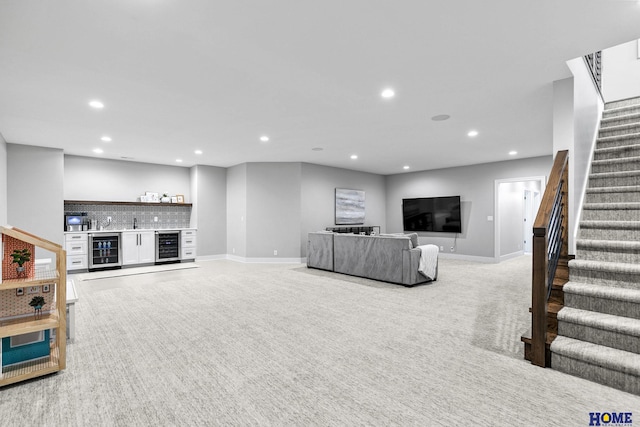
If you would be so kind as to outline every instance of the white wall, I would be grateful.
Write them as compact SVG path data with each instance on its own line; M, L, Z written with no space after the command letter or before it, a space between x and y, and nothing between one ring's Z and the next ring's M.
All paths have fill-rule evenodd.
M602 89L604 100L608 102L640 96L640 61L638 58L638 40L634 40L602 51Z
M227 211L226 215L227 231L227 254L238 257L246 257L247 233L246 221L247 209L247 164L242 164L227 169L226 178L226 199Z
M197 244L197 258L204 258L226 254L227 240L227 234L226 169L212 166L197 165L191 168L190 173L192 202L193 204L191 222L191 227L198 227Z
M537 176L548 176L552 163L551 156L540 157L437 170L391 175L386 178L386 211L388 232L402 232L402 198L449 196L461 195L462 234L457 236L452 233L419 232L419 244L433 244L443 247L448 254L451 246L455 246L455 255L494 261L495 241L494 221L487 219L495 216L495 180Z
M335 188L341 188L365 190L365 225L380 226L383 233L386 229L386 190L385 177L380 175L312 164L303 163L301 177L301 207L300 245L302 257L306 257L307 236L309 232L323 230L327 227L335 226Z
M572 101L573 109L572 119L573 129L573 140L554 140L554 153L562 149L569 149L569 191L570 195L569 202L569 254L576 254L575 245L586 187L601 117L604 106L603 102L593 82L583 58L581 57L567 62L573 76L573 97ZM558 94L566 98L568 94L568 90ZM565 99L557 102L566 104L567 100ZM566 115L563 120L569 120L569 115ZM566 122L557 126L567 126ZM554 116L554 120L562 118Z
M36 235L61 245L63 244L63 191L64 159L62 150L47 148L13 144L7 144L7 170L8 174L7 185L7 213L8 223ZM40 258L41 252L37 250L35 255Z
M0 225L7 225L7 179L7 146L6 142L0 133Z
M190 169L183 167L162 165L86 157L64 155L64 200L114 201L139 201L139 197L147 191L160 193L167 192L171 195L180 194L185 195L185 203L192 203L190 191Z
M301 253L299 236L301 217L301 163L248 163L247 167L246 214L246 258L264 258L275 259L279 258L294 259L299 259ZM273 251L278 251L276 256Z

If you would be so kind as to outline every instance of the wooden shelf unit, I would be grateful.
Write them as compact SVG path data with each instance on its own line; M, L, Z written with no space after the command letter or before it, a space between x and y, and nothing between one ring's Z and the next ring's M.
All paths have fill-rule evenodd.
M50 344L51 349L49 357L22 363L4 368L0 373L0 387L22 381L57 372L66 368L66 251L59 245L14 227L8 226L1 226L0 233L31 244L55 254L56 258L56 270L37 272L35 278L5 279L0 283L0 290L9 290L34 286L53 285L52 292L55 288L55 300L56 307L51 309L50 312L36 318L32 315L0 321L0 338L47 330L55 330L55 338Z

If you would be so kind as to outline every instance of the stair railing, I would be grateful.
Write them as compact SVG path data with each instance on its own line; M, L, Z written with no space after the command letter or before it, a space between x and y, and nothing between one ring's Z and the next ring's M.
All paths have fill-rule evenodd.
M545 368L548 364L546 356L547 326L547 302L552 288L556 270L561 254L566 254L567 246L568 178L568 151L564 150L557 153L533 228L532 302L531 363Z

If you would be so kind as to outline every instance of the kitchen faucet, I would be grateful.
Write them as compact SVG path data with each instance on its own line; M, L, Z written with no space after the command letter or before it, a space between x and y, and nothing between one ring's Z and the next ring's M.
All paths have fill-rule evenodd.
M137 218L134 218L133 221L133 229L137 229Z

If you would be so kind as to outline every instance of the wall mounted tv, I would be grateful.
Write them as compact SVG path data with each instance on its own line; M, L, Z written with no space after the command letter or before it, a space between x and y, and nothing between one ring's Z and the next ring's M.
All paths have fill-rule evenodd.
M448 197L439 197L423 198L403 199L402 209L403 211L403 225L405 231L419 231L461 233L461 211L460 196L452 196Z

